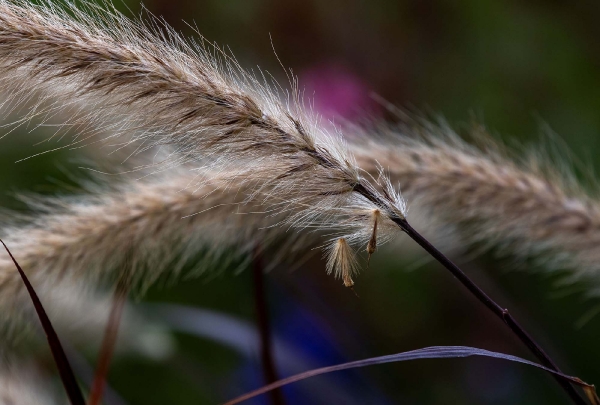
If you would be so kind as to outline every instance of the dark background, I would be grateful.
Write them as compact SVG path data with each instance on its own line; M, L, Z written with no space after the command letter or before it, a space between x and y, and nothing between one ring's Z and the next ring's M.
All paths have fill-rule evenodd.
M551 128L580 161L592 169L599 166L600 136L600 6L597 2L525 1L322 1L214 0L208 1L152 0L145 6L187 36L196 34L184 21L194 23L206 38L231 49L242 65L250 69L258 66L286 82L272 47L285 66L293 69L308 97L314 95L316 108L327 117L358 120L367 116L390 119L372 97L372 92L399 106L442 116L459 129L475 118L486 125L494 134L510 143L537 144ZM413 253L399 255L389 249L377 254L357 284L358 298L325 273L323 261L317 257L293 273L281 265L265 278L274 333L312 368L435 345L467 345L530 357L499 320L494 319L435 263L425 262L416 248ZM422 360L421 361L378 366L311 379L285 389L287 404L564 404L568 401L552 379L541 371L512 363L481 359ZM490 254L474 259L453 257L478 283L525 324L565 370L593 383L600 382L598 341L600 320L597 316L580 323L599 303L587 297L578 286L557 287L558 276L526 262L520 266L534 271L512 271L511 260ZM115 358L109 379L111 387L129 404L216 404L264 384L256 350L247 356L226 345L224 337L210 339L173 331L177 344L171 356L157 360L124 353ZM49 143L33 146L46 132L31 135L22 129L0 141L0 202L5 208L25 209L11 194L32 191L39 193L70 192L70 174L78 172L75 152L56 152L15 164L17 160L49 147ZM233 267L215 277L183 280L174 286L157 285L150 290L143 301L169 302L211 310L253 324L255 317L251 271L235 272ZM129 16L139 13L141 5L135 0L116 5ZM248 403L268 404L266 397ZM135 303L143 311L145 303Z

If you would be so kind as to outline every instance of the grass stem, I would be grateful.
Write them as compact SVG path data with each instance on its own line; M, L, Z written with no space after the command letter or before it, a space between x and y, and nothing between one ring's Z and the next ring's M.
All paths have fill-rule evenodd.
M508 326L511 330L546 367L561 373L561 371L555 363L541 347L519 324L512 316L507 309L502 307L491 298L455 264L435 247L412 227L404 218L393 218L389 218L400 227L405 233L425 250L429 254L441 264L482 303ZM573 387L572 385L558 376L554 375L555 379L576 405L585 405L586 403ZM385 202L380 201L378 197L360 184L355 187L354 191L362 195L370 201L376 204L385 206Z
M261 347L261 361L263 369L263 374L267 384L275 383L278 379L278 375L273 356L272 333L268 313L268 307L266 299L266 292L260 250L258 243L255 247L252 268L255 304ZM276 389L270 392L271 403L274 405L285 405L283 394L280 389Z

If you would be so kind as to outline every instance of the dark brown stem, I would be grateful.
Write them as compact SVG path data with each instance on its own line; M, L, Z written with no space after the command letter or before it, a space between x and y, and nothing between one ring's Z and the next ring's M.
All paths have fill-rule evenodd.
M456 265L421 235L403 218L395 217L389 218L394 222L412 239L441 264L481 302L497 316L504 321L513 332L545 366L551 369L562 373L558 367L544 351L535 341L518 323L512 316L507 309L503 308L494 301L479 287ZM586 405L586 403L570 383L564 380L558 376L554 374L555 379L566 392L575 404L582 405ZM382 207L386 207L388 205L363 185L358 184L354 190L375 204Z
M255 248L253 260L253 280L256 312L261 346L261 361L263 369L263 374L267 384L273 383L278 380L278 375L273 357L271 329L268 314L268 306L265 298L266 294L263 273L260 251L258 244ZM286 405L281 389L277 389L270 392L271 401L273 405Z
M90 393L88 405L100 405L106 385L106 382L110 364L115 347L121 318L130 288L128 270L121 277L118 283L114 294L113 301L108 320L106 326L93 383Z

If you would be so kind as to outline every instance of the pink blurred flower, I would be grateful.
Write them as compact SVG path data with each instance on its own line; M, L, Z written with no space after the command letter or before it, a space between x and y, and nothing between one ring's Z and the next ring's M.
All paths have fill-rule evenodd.
M300 84L304 88L306 97L312 101L314 110L326 119L342 118L350 121L354 121L367 115L372 115L377 112L378 108L371 98L369 86L357 76L339 64L330 63L311 67L300 74Z

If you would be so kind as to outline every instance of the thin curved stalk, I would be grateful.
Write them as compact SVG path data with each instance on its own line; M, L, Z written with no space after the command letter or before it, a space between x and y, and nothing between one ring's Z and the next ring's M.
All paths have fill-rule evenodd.
M536 341L523 329L509 312L508 309L502 307L491 298L455 264L412 227L405 218L393 218L392 216L391 220L395 223L412 239L443 266L481 302L492 312L506 323L510 329L545 366L555 371L562 373L554 361L550 358ZM559 383L575 404L584 405L586 403L571 385L571 384L558 376L554 375L555 380ZM377 200L377 196L370 193L368 190L358 187L355 190L376 204L381 204Z

